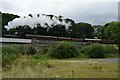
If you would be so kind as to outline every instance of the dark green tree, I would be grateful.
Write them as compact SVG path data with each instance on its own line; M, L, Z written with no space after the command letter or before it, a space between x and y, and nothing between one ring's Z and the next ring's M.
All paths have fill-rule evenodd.
M4 36L4 34L7 34L7 28L6 30L5 25L7 25L9 21L13 21L12 20L19 17L18 15L15 15L7 13L2 13L2 36Z
M115 41L118 46L119 50L119 54L120 52L120 22L111 22L105 30L106 37L110 39Z
M26 34L31 34L32 32L32 30L30 26L26 25L24 26L20 26L16 27L16 31L17 35L23 37L21 38L26 38Z
M76 26L73 26L73 28L71 32L71 36L73 37L82 38L93 38L94 36L94 29L91 24L80 22L82 23L78 23L74 25Z
M105 26L102 25L95 25L93 26L94 30L94 37L101 38L102 38L103 34L102 30L103 32L103 27Z
M71 25L69 27L67 31L68 33L68 37L72 37L72 33L71 33L75 25L75 24L74 20L67 18L65 20L66 23L70 23Z
M106 23L102 28L100 32L101 34L101 39L107 39L107 37L105 35L105 30L108 26L110 23Z
M54 26L49 28L48 31L48 35L57 36L62 36L60 37L65 36L63 37L68 36L68 33L65 27L66 26L60 25L56 25Z
M40 24L38 24L36 25L38 26L33 28L33 33L31 34L42 35L46 35L47 33L47 28L42 27Z
M3 26L2 27L2 36L3 36L8 33L6 28Z
M8 34L13 35L17 34L17 29L15 28L11 28L13 29L8 30Z

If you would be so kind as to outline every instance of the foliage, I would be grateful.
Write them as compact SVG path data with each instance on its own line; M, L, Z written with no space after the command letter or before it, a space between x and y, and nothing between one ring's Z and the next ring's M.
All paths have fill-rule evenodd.
M94 28L94 37L97 37L97 38L102 38L102 34L103 34L102 30L103 30L103 28L104 26L101 25L95 25L93 27ZM102 33L101 32L102 32Z
M5 36L3 35L7 33L7 30L4 26L8 24L8 22L14 19L20 17L17 15L15 15L7 13L2 13L2 36Z
M4 34L12 34L12 35L16 34L22 37L23 38L25 38L25 35L28 34L46 35L59 36L75 37L80 38L94 38L94 35L98 37L99 38L105 39L106 38L114 39L116 42L120 41L120 40L115 40L119 38L115 38L120 35L116 34L118 32L119 32L119 31L119 28L117 27L114 27L119 25L119 22L115 22L107 23L104 25L96 25L92 26L91 24L82 22L79 23L75 23L74 20L68 18L64 19L66 23L71 22L71 27L70 25L67 30L65 27L66 26L61 25L52 25L52 27L51 27L46 23L47 28L46 26L46 28L43 27L39 24L37 24L37 26L35 28L31 29L30 26L26 25L22 26L16 26L17 28L10 29L8 32L7 30L4 26L8 24L8 22L13 20L14 19L20 17L17 15L6 13L2 13L2 34L4 37ZM55 16L51 14L52 15L46 15L46 16L50 17L51 20L53 16L56 17L58 16ZM60 22L62 18L62 17L61 14L58 18ZM30 17L33 17L31 16L33 15L29 14ZM110 26L113 26L113 27L110 28ZM117 28L118 28L118 29L115 29ZM96 32L95 30L96 28ZM115 30L118 30L118 31L117 31ZM106 33L106 37L105 35ZM39 17L39 14L38 15Z
M51 49L50 49L49 53L51 57L58 58L67 58L76 57L79 53L75 47L75 45L73 43L69 42L61 41L63 42L58 43L56 46Z
M26 34L29 34L33 31L31 31L31 27L27 25L23 26L20 26L16 28L17 35L22 37L23 38L27 37L26 36Z
M48 29L48 35L57 36L68 36L68 33L65 27L66 26L58 25L54 25L56 26L52 26L52 27Z
M19 45L6 45L8 46L3 46L2 49L2 66L4 67L11 64L12 62L22 54L24 50L23 46Z
M6 13L2 13L2 25L7 25L9 21L13 20L14 19L20 17L17 15Z
M116 54L118 51L119 50L112 45L105 45L103 46L105 50L105 54Z
M42 54L46 54L49 50L48 47L44 47L43 49L42 47Z
M81 52L86 54L86 56L87 54L89 58L104 58L105 56L104 51L105 51L103 46L99 44L91 44L93 45L83 47L81 50Z
M105 30L108 26L110 23L106 23L105 25L95 25L93 26L94 30L94 37L96 37L102 39L106 39L107 37L105 35Z
M118 46L119 48L119 54L120 52L120 22L111 22L105 30L105 33L108 38L114 40Z
M64 19L66 23L70 22L71 23L71 27L70 25L66 30L66 27L62 25L53 25L50 27L47 23L44 25L48 26L45 28L43 27L39 24L37 24L37 26L35 28L31 29L30 26L26 25L22 26L16 26L16 28L12 29L11 28L8 32L7 30L4 26L8 24L8 22L20 16L11 14L5 13L3 13L3 29L2 27L3 31L3 34L9 34L16 35L14 34L21 36L22 38L26 38L26 36L24 35L29 34L46 35L57 36L70 37L85 38L83 37L89 38L93 38L93 34L94 30L91 24L87 23L82 23L84 22L79 23L75 23L74 20L68 18ZM58 18L59 22L60 20L61 22L62 18L61 14ZM45 15L51 18L50 19L52 19L52 17L55 15ZM33 15L29 14L30 17L33 17L31 16ZM56 15L55 17L57 17Z
M31 58L36 59L40 61L41 59L41 61L51 59L51 57L47 54L42 55L38 53L31 56L33 57Z
M15 35L16 31L17 31L16 28L13 28L7 31L7 33L11 35Z
M105 35L105 30L108 26L110 23L106 23L102 28L100 31L101 35L101 39L107 39L107 37Z
M40 24L37 24L37 27L35 27L31 30L33 30L33 34L42 35L46 35L47 33L47 28L42 27Z
M72 30L71 33L72 38L73 37L82 38L93 38L94 30L94 28L90 25L92 24L86 23L80 22L82 23L75 24L75 25Z
M28 45L26 48L26 54L31 55L38 53L37 52L37 50L35 46L33 45Z
M119 51L115 48L116 47L112 45L108 45L96 44L91 44L93 45L83 47L80 51L81 51L81 54L83 54L91 58L100 58L109 57L111 55L115 55L113 56L117 55L117 51Z

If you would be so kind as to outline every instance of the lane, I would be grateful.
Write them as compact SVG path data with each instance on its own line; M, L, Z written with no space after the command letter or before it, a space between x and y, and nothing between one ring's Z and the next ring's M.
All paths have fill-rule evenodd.
M119 62L120 58L106 58L104 59L91 59L79 60L55 60L58 61L64 62L77 63L93 63L106 62L112 62L119 63L120 61Z
M104 59L96 59L98 60L106 62L120 62L120 58L108 58Z

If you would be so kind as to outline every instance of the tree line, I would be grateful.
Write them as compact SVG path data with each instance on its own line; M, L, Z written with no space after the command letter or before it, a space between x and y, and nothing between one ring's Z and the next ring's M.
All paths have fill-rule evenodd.
M78 38L92 38L96 37L101 38L105 38L105 30L104 32L105 28L111 23L108 23L104 25L93 25L93 26L89 23L81 22L77 23L76 24L74 20L67 18L64 20L67 22L71 22L71 26L66 30L65 26L63 25L54 25L51 27L47 27L45 28L43 27L39 24L36 25L38 26L33 28L33 29L29 26L28 25L22 26L18 26L15 28L13 28L9 30L7 30L4 26L8 24L9 21L11 21L16 18L20 17L20 16L7 13L2 13L2 36L6 35L4 34L17 35L23 37L21 38L26 38L25 34L26 35L27 34L40 35L55 36L67 37ZM54 16L55 15L46 15L50 17L50 18ZM59 16L59 21L61 20L61 16ZM31 16L31 14L28 15Z

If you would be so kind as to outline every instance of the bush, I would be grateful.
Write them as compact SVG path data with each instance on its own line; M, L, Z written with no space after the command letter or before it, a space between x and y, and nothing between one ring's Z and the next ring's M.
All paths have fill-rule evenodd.
M50 49L49 53L51 57L57 58L61 59L59 58L67 58L76 57L78 54L79 53L75 47L75 45L71 42L69 42L63 41L59 43L55 46Z
M93 45L83 47L81 50L81 53L86 53L84 54L88 55L89 58L104 58L105 56L105 51L104 46L103 46L100 44L91 44Z
M32 55L37 53L37 50L35 46L33 45L29 45L28 47L27 45L26 52L28 55Z
M37 50L36 48L37 54L38 54L42 55L47 54L49 50L49 46L36 46Z
M105 50L106 55L107 54L111 54L118 53L118 50L112 45L106 45L104 46Z
M9 65L17 58L22 54L24 50L23 51L23 46L19 45L14 45L16 44L12 45L8 45L4 46L3 44L2 51L2 66L6 67L4 66Z
M43 54L48 54L46 53L50 50L49 49L48 47L43 47L42 46L41 51L40 53Z

